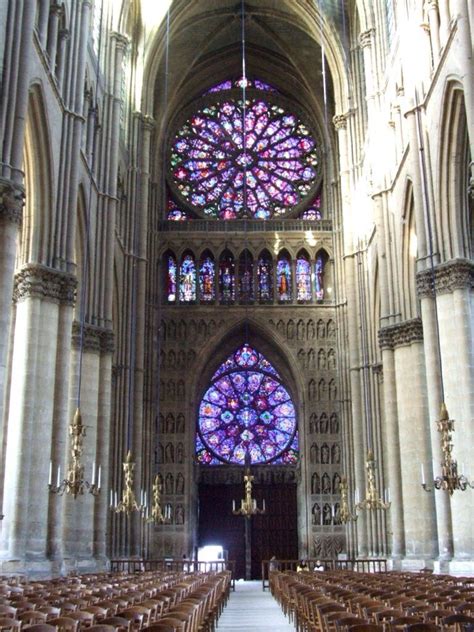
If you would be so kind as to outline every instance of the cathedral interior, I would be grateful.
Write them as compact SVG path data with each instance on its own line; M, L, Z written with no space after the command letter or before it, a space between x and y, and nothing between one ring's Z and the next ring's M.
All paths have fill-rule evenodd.
M193 559L202 546L220 544L240 577L258 578L262 559L386 559L392 569L474 574L474 293L474 6L465 0L0 0L1 105L0 219L0 572L47 577L106 569L112 559ZM246 522L235 510L251 473L254 508L266 508Z

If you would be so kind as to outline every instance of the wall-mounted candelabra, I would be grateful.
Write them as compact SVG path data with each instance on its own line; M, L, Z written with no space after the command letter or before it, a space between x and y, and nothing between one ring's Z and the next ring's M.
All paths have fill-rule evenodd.
M257 501L252 496L252 491L254 476L252 476L249 469L247 469L244 478L245 499L241 499L240 507L236 509L235 501L233 501L233 515L241 515L249 519L252 515L263 514L266 512L265 500L264 499L261 510L257 505Z
M387 510L391 504L388 493L385 501L378 494L375 479L375 458L372 450L369 450L367 454L366 465L367 481L366 496L361 502L356 502L355 506L356 510L377 510L375 509Z
M451 496L457 490L464 491L469 487L474 489L474 484L463 474L459 474L457 461L452 456L453 445L452 438L452 434L454 431L454 420L450 419L445 403L443 402L441 406L440 418L437 422L437 428L441 435L442 462L441 463L441 475L436 477L430 486L426 483L425 478L423 464L421 466L422 486L425 491L430 492L435 489L448 491Z
M339 485L340 495L340 507L337 513L336 518L338 518L341 523L346 524L351 521L356 521L358 517L356 514L352 513L349 507L348 498L348 484L347 480L344 475Z
M134 512L143 512L144 508L144 504L139 504L137 503L133 489L135 463L132 459L131 451L129 450L127 454L125 462L123 463L124 483L121 502L111 505L111 509L117 513L124 513L128 516Z
M170 506L166 505L164 513L163 511L161 502L162 484L162 477L160 474L156 474L152 487L152 503L150 516L146 518L146 523L163 524L170 522L171 514Z
M96 474L96 465L93 461L92 472L92 478L91 482L84 480L84 467L81 462L81 458L83 451L83 438L86 434L86 430L83 424L80 409L77 408L72 422L69 427L69 433L71 437L71 459L65 477L62 481L60 467L58 465L56 486L53 483L53 466L51 461L50 463L48 487L50 492L62 495L65 493L70 495L75 499L86 491L96 496L100 493L101 485L101 466L99 466Z

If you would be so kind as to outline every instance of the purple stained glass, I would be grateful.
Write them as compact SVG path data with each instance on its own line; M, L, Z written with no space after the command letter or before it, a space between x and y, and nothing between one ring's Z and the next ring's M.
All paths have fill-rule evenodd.
M313 201L307 209L300 214L300 218L302 219L314 221L322 219L321 204L321 197L318 193L318 195Z
M198 429L196 441L196 450L197 458L200 463L210 465L224 463L244 464L248 454L251 463L267 463L271 462L292 463L296 462L298 451L296 413L290 394L282 384L277 373L266 359L257 350L245 343L225 361L215 373L210 385L204 394L199 408Z
M278 295L279 301L285 302L291 300L291 266L290 259L284 256L281 256L278 261L277 266L277 281Z
M257 268L258 290L258 300L264 302L271 301L273 297L272 271L272 262L270 256L262 255L258 261Z
M171 221L183 221L188 219L188 216L186 212L176 206L173 200L169 200L168 205L167 219Z
M311 265L309 260L305 255L301 255L297 258L296 265L296 285L297 301L311 301Z
M202 215L229 220L244 217L266 219L287 213L303 200L313 186L317 176L318 157L315 142L308 128L293 114L287 112L281 107L258 98L247 99L244 119L243 102L229 98L203 107L178 130L172 146L170 165L170 174L178 195Z
M235 266L233 256L229 253L224 253L221 258L219 264L219 297L221 302L226 303L234 302L235 296Z
M242 89L243 87L248 88L252 88L263 91L272 92L277 92L276 88L275 88L269 84L258 79L251 79L241 77L235 81L227 80L213 86L204 93L205 95L223 91L230 90L233 88L237 88Z
M213 259L209 256L206 256L201 262L199 273L199 282L200 300L204 302L209 302L214 300L215 296L215 264Z
M191 302L196 300L196 268L194 259L192 255L188 254L183 257L180 268L179 298L180 302Z
M167 295L167 301L171 303L176 301L176 288L177 270L176 259L171 255L169 255L167 261L167 273L166 277Z

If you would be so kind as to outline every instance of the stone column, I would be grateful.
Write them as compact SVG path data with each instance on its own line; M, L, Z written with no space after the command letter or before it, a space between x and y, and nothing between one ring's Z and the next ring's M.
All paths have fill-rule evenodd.
M69 37L69 31L66 29L61 29L59 32L59 47L58 54L57 77L57 81L60 92L63 88L64 75L65 63L65 56L66 42Z
M38 29L38 33L39 39L43 48L46 46L47 34L48 30L48 26L50 7L50 0L39 0L38 4L39 6Z
M440 24L438 8L438 0L428 0L425 5L428 16L432 51L435 63L436 64L438 62L440 50Z
M47 43L47 50L52 74L55 74L56 59L57 51L58 38L60 18L62 17L63 12L63 8L61 4L52 4L50 7L50 12Z
M2 557L4 561L4 568L21 569L27 558L29 570L45 569L48 546L48 507L50 500L47 483L50 458L56 370L59 309L60 304L72 304L74 299L75 278L40 265L28 264L17 273L14 297L17 303L11 377L11 390L5 465L5 518L2 536Z

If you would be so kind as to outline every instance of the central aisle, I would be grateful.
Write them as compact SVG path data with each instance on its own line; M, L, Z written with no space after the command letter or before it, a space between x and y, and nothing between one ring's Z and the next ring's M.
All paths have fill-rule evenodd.
M294 632L295 628L285 617L279 605L272 596L269 590L263 592L261 581L236 582L235 592L231 591L229 600L218 622L218 632L242 632L247 631L258 632L267 630L273 632Z

